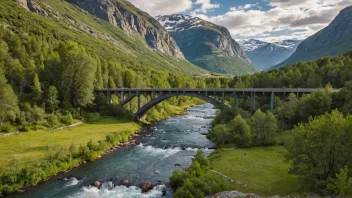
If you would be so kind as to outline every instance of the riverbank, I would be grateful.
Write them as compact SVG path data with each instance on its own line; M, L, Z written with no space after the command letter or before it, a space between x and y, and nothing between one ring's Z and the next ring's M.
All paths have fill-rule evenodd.
M99 122L92 124L85 123L81 125L70 128L64 128L58 131L48 130L22 133L0 138L0 144L2 149L0 151L0 174L11 172L11 174L19 173L21 170L35 168L39 164L46 163L46 162L52 153L51 148L54 147L61 150L60 156L65 156L70 155L70 150L72 146L77 147L84 145L88 146L89 142L100 145L101 142L106 142L106 137L114 133L128 130L134 135L137 131L141 131L143 124L113 117L104 117ZM169 110L162 112L158 111L157 117L153 117L154 122L168 118L171 115L182 115L186 113L188 108L189 108L199 102L193 101L189 103L184 103L180 106L169 105ZM124 147L132 145L136 140L129 135L127 142L123 143L114 144L110 147L106 149L98 150L94 155L89 157L91 161L118 150L119 147ZM86 160L79 159L67 164L64 169L55 171L49 177L55 176L59 172L66 172L71 169L79 166L85 163ZM21 188L28 185L15 185L15 189ZM37 182L41 182L43 181L38 181L30 185L37 185ZM49 180L45 176L44 181ZM1 191L1 182L0 180L0 193Z
M189 109L188 113L183 116L176 116L166 120L158 122L152 125L131 140L141 142L138 146L120 147L117 152L113 152L116 148L109 149L110 154L104 155L98 160L80 165L79 168L75 168L66 173L62 173L46 182L41 182L38 186L27 188L25 193L16 193L9 197L20 197L24 198L35 197L73 197L84 197L91 196L96 197L114 194L125 197L136 193L141 197L150 195L154 193L161 197L163 188L159 187L146 194L141 193L139 187L141 183L151 181L149 182L167 184L170 176L175 169L185 168L190 166L193 157L198 149L212 147L213 145L203 134L209 130L212 119L208 115L215 116L216 110L210 105L199 105ZM104 185L100 188L89 187L95 181L99 181ZM123 186L117 186L123 180L128 180L131 186L126 188ZM166 197L172 197L172 189L166 186L168 192ZM208 154L211 152L206 148Z
M244 193L253 193L260 196L267 197L274 196L291 197L289 196L310 195L305 193L310 191L306 186L302 186L300 180L294 175L289 174L290 163L286 162L284 156L287 151L284 147L276 146L272 147L260 147L245 149L219 149L212 153L206 159L210 161L209 170L200 177L198 179L202 180L204 178L210 177L215 174L222 177L223 179L227 181L228 186L221 191L238 191Z
M46 164L54 156L60 161L60 157L64 159L71 155L71 149L74 147L77 152L90 141L94 144L106 141L106 137L114 133L118 134L129 130L132 136L134 134L142 128L141 124L126 120L113 117L104 117L99 122L92 124L85 123L75 127L54 131L50 130L48 131L28 132L5 137L0 137L0 143L1 147L0 152L0 159L1 175L10 174L16 175L17 179L24 169L28 170L37 169L39 164ZM68 162L61 162L65 164L63 165L59 162L55 162L57 169L49 170L51 175L41 176L46 181L50 176L54 175L58 172L65 171L77 166L87 160L80 158L74 158L70 157ZM1 190L12 192L20 187L26 186L28 185L20 184L24 181L17 181L11 187L2 181L0 183ZM105 153L107 148L101 148L101 150L97 149L95 153L88 157L91 160L98 158ZM34 177L34 181L30 184L35 185L38 181ZM118 141L115 146L120 143ZM130 138L123 138L128 140Z

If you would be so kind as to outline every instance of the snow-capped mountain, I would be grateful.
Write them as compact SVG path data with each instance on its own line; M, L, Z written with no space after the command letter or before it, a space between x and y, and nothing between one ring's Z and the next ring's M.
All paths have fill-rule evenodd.
M297 40L286 40L274 43L270 43L258 40L251 39L249 40L243 40L238 42L246 52L247 55L251 61L252 65L256 67L261 70L265 70L275 65L280 63L285 60L293 54L301 41Z
M227 28L217 25L199 18L186 15L175 14L173 15L157 16L156 18L169 32L176 42L187 59L194 64L210 71L234 75L246 74L255 72L256 70L251 64L245 52L237 42L232 38L230 33Z

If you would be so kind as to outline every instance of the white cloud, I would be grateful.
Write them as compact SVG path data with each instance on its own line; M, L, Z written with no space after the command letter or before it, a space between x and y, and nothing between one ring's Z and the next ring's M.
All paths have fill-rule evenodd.
M162 15L166 15L178 13L186 11L192 8L192 0L127 0L130 2L140 9L148 13L153 16Z
M235 39L252 38L256 38L269 41L274 41L282 39L303 39L315 33L328 25L338 13L342 9L348 6L352 5L352 0L262 0L272 7L266 11L261 8L262 4L245 4L241 6L229 8L229 12L215 16L210 16L209 12L215 10L221 6L220 4L210 0L128 0L137 7L147 12L153 16L178 13L189 12L194 16L213 22L213 23L227 27L233 35Z
M212 17L208 17L208 20L216 24L222 25L228 28L235 38L256 38L269 41L277 41L283 39L303 39L315 33L330 23L339 12L342 9L352 4L352 0L267 0L272 7L269 11L264 11L256 8L255 5L246 5L230 9L230 11L222 15ZM276 33L280 31L283 33Z
M194 15L201 15L198 13L202 13L205 14L209 11L208 10L216 9L214 8L219 8L220 6L220 4L215 4L211 3L211 0L196 0L195 5L200 5L200 8L193 10L191 14Z
M259 3L255 3L257 4L247 4L243 6L233 7L230 8L231 11L243 10L247 10L251 8L255 7L259 5Z

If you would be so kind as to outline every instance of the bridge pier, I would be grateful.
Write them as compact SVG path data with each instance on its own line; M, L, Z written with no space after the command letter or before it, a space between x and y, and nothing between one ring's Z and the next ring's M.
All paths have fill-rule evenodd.
M107 104L110 105L111 105L112 101L111 100L111 92L107 92Z
M121 97L120 95L121 99L120 97L120 103L122 103L123 102L125 98L124 97L124 91L121 91Z
M234 98L234 103L236 107L239 107L239 98L236 92L235 91Z
M271 94L270 108L271 113L274 113L274 104L275 94L273 91Z
M141 105L141 100L140 93L138 90L137 94L138 100L138 111L140 109Z
M226 93L222 92L222 103L224 106L225 102L225 94Z
M251 101L252 111L255 112L256 110L256 92L252 92L251 97Z

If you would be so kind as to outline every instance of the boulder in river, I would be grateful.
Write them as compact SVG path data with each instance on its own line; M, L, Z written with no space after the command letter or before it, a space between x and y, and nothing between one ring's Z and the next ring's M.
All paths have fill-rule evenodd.
M94 181L91 185L94 187L99 188L101 186L101 182L99 181Z
M142 192L147 192L152 189L153 189L153 185L152 182L144 182L141 186Z
M167 190L168 189L164 188L162 190L162 196L166 196Z
M122 180L121 183L122 185L126 186L130 183L129 182L126 178L125 180Z

